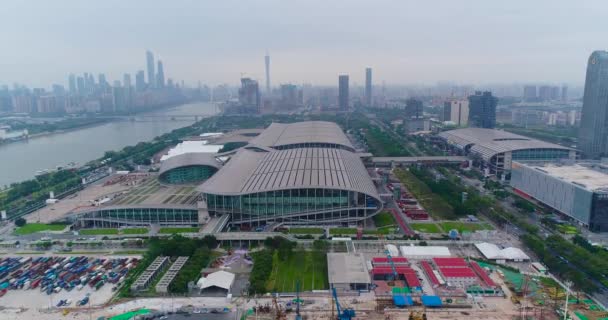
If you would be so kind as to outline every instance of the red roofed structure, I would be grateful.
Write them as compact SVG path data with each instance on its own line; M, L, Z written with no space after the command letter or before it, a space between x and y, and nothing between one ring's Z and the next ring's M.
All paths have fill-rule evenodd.
M423 261L422 260L421 265L427 276L432 283L433 285L433 287L439 286L441 284L435 275L431 266L427 261Z
M488 276L484 269L479 266L476 261L472 261L470 264L472 268L488 287L495 287L497 286L495 282Z
M444 277L444 278L448 279L453 278L477 278L477 277L475 273L471 268L467 267L442 267L444 268L439 268L439 270Z
M467 267L467 263L463 258L457 257L451 257L447 258L433 258L433 261L436 266L440 268L449 267Z

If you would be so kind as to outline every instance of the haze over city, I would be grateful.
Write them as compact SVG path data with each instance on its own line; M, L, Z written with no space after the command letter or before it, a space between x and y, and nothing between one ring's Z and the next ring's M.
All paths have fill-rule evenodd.
M0 13L0 35L5 44L0 54L0 83L11 84L15 82L34 87L46 87L64 80L70 72L106 72L109 78L120 78L125 71L141 67L142 50L149 49L157 52L173 73L174 78L194 84L198 81L212 85L222 83L235 84L241 74L260 80L264 77L263 56L268 50L273 58L273 82L278 83L311 83L317 85L333 85L337 73L349 73L354 78L363 79L363 66L372 66L378 80L393 84L433 84L439 81L450 81L465 84L540 82L582 85L586 60L590 52L604 45L608 21L605 17L608 5L605 1L585 1L583 5L575 1L421 1L365 1L331 2L318 0L297 2L275 1L111 1L6 1Z
M43 1L13 0L0 6L0 246L0 320L96 319L101 320L475 320L608 320L608 5L607 1L369 0L248 1L72 0Z

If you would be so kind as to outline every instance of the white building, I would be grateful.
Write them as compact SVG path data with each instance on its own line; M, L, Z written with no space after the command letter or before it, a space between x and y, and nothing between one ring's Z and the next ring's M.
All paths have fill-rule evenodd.
M448 247L442 246L400 246L401 256L412 259L428 259L436 257L450 257L451 255Z
M529 261L530 257L524 253L521 249L513 247L501 249L496 245L491 243L484 242L475 244L476 247L486 259L490 260L503 261L517 261L515 262Z

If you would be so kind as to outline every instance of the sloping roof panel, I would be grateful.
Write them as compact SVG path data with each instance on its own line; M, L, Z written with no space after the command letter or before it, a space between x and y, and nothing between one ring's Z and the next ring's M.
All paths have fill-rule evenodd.
M483 159L487 161L496 154L512 151L530 149L550 149L573 150L556 144L550 143L501 130L481 128L465 128L461 129L450 130L438 134L449 143L457 146L462 149L469 148L471 152L479 154Z
M347 137L336 123L323 121L307 121L287 124L281 123L273 123L259 135L251 140L249 144L270 147L277 147L295 144L312 143L323 143L341 145L349 149L353 150L354 148Z

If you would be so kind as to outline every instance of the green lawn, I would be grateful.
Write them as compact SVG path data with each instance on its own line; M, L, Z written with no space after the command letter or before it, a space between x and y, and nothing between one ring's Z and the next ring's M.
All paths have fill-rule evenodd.
M266 285L269 292L296 292L296 281L299 280L301 284L301 291L320 290L328 289L327 263L326 254L322 252L304 251L294 251L290 258L285 261L280 260L277 253L273 256L273 269Z
M84 235L116 235L120 232L119 231L118 229L110 228L102 228L98 229L83 229L79 230L79 234Z
M163 234L167 234L186 233L197 233L199 230L199 228L193 227L162 227L164 228L160 228L159 233Z
M330 230L330 234L333 235L352 235L357 234L357 229L355 228L331 228Z
M439 226L437 224L433 223L411 223L410 226L414 230L423 233L441 233L443 232Z
M391 233L395 233L396 229L396 227L392 227L390 226L386 227L378 228L374 230L369 229L367 230L363 229L363 234L370 235L386 235Z
M315 228L311 227L307 228L306 227L302 227L300 228L291 228L289 229L289 233L294 234L322 234L324 233L324 229L322 228Z
M149 230L146 228L124 228L126 229L122 229L122 234L147 234Z
M448 232L453 229L457 229L461 233L465 231L470 232L481 230L489 230L493 229L490 224L484 223L470 223L455 221L447 221L445 222L439 223L444 231Z
M387 226L391 226L396 224L395 220L392 214L388 212L384 211L374 216L373 219L375 224L378 228Z
M15 234L20 235L30 234L38 232L47 231L61 231L65 229L67 225L59 224L51 224L33 223L29 223L22 227L19 227L15 230Z
M442 198L437 194L433 193L428 186L409 171L400 169L395 171L396 176L398 177L400 181L414 196L427 211L432 216L436 219L451 219L455 218L453 208Z

